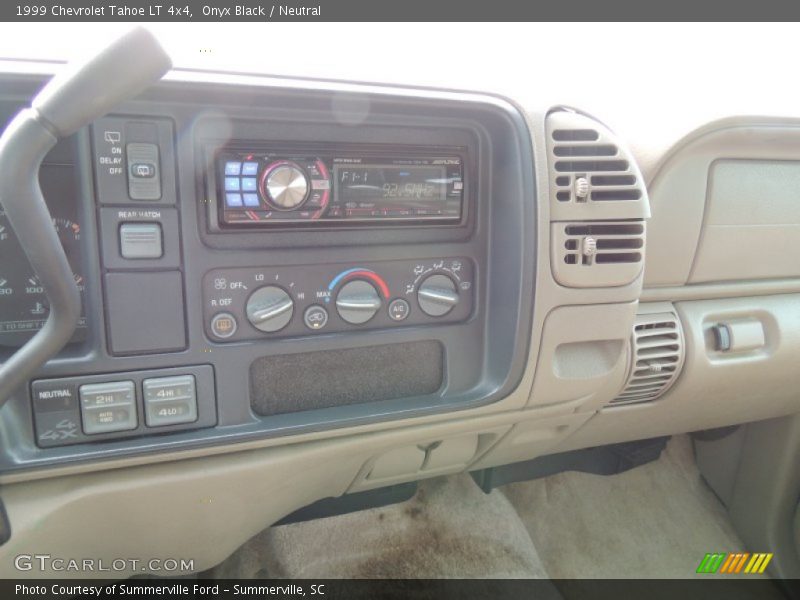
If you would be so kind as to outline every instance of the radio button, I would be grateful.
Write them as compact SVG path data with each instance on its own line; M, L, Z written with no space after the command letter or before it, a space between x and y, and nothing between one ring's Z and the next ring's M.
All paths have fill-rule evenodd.
M231 176L237 176L240 174L242 165L240 162L225 162L225 175Z
M244 193L243 196L244 206L251 207L260 207L260 200L258 194L254 193Z
M315 191L310 195L308 200L305 205L305 207L310 208L318 208L322 206L322 202L323 196L321 192Z
M242 207L242 198L241 194L237 193L226 193L226 205L229 207Z
M241 188L241 180L237 177L225 177L225 191L239 191Z
M277 165L268 172L264 182L264 190L269 199L278 209L291 210L298 208L306 199L309 189L309 182L304 172L296 164L285 162Z
M248 177L242 178L241 185L241 190L249 192L256 191L257 187L257 181L255 177Z
M241 172L242 176L253 176L257 175L258 169L258 162L245 162L242 166L242 170Z

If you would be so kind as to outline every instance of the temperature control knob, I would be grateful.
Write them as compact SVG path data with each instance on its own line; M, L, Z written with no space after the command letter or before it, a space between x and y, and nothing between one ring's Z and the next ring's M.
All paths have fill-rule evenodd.
M285 290L276 286L265 286L256 290L249 298L246 305L246 315L251 324L261 331L269 333L281 330L290 322L293 314L293 300Z
M262 184L262 192L274 207L280 210L292 210L298 208L306 199L309 189L309 181L304 171L296 163L286 162L281 162L266 171Z
M382 303L380 296L374 286L365 280L354 280L345 284L339 292L336 301L336 307L341 318L350 324L361 324L367 322L380 310Z
M426 278L420 285L417 293L417 297L421 310L430 316L437 317L444 316L454 308L459 302L459 295L455 283L447 276L440 274L435 274Z

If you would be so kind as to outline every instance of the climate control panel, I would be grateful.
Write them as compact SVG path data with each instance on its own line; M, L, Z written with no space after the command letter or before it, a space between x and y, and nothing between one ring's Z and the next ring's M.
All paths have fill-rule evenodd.
M410 261L367 262L356 265L319 265L216 269L205 274L203 281L204 320L208 337L216 343L273 337L301 336L320 333L456 322L466 320L472 312L476 270L470 258L457 257Z

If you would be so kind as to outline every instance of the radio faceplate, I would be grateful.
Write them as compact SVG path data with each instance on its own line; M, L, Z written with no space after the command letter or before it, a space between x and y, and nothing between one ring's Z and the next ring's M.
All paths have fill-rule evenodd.
M207 196L215 199L216 225L224 229L245 228L249 230L302 224L309 226L363 226L431 224L458 225L463 223L466 215L465 148L442 148L416 149L400 147L359 146L315 147L268 146L241 142L220 147L209 146L206 151L211 155L213 168L207 179Z
M208 338L218 342L224 342L273 337L301 336L346 331L465 321L472 313L475 281L473 261L464 257L411 261L366 262L355 265L314 265L283 267L217 269L206 273L203 280L204 321Z

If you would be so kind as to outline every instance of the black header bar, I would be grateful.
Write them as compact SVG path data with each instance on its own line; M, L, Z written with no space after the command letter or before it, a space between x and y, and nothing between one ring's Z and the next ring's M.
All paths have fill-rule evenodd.
M152 0L9 0L0 3L0 16L3 21L32 22L203 22L314 22L417 22L426 21L449 22L518 22L522 21L539 22L566 21L570 22L653 21L791 21L800 19L800 3L783 0L761 0L757 2L698 2L694 0L441 0L318 0L271 2L267 0L244 0L240 2L225 0Z

